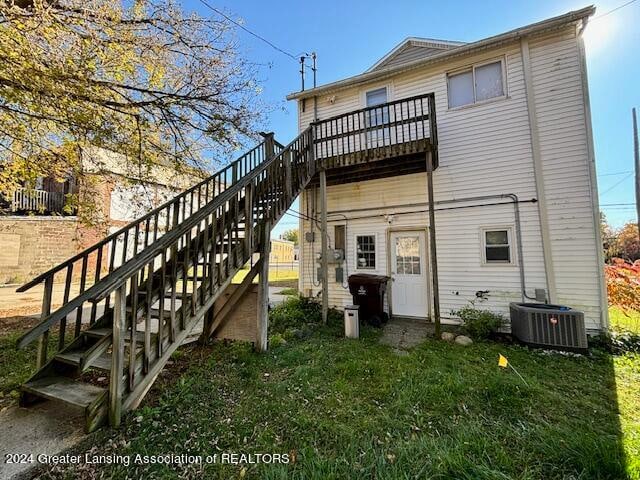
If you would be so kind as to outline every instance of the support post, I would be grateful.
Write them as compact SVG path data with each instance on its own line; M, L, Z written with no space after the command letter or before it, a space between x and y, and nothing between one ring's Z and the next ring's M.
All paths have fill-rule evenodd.
M262 261L259 271L258 292L256 346L256 350L260 352L266 352L268 348L268 325L269 303L269 286L268 282L269 266L270 244L270 226L268 222L264 222L261 241L261 257Z
M433 311L434 313L435 335L436 339L440 339L441 334L439 292L436 244L435 217L433 182L433 152L427 152L427 182L429 213L429 222L430 258L432 278L432 288L434 307Z
M122 376L124 361L124 348L126 329L126 281L115 291L114 300L114 316L113 323L112 352L109 393L109 417L111 426L115 427L119 427L122 415L122 406L123 384Z
M327 217L327 194L326 169L322 168L319 173L320 179L321 213L321 246L322 254L321 261L322 283L322 320L324 324L327 324L328 318L328 240Z
M50 275L45 281L41 315L41 320L43 320L50 315L53 285L53 275ZM46 364L49 339L49 330L46 330L40 337L38 342L37 357L37 369L41 368ZM64 339L60 339L60 345L63 345Z

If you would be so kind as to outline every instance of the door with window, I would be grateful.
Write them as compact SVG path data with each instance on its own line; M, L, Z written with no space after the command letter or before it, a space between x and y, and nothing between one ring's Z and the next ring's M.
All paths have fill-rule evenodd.
M382 146L389 145L390 135L388 124L389 124L389 107L384 105L388 102L388 93L386 87L376 89L366 92L366 107L374 107L365 111L365 119L367 148L372 148Z
M392 312L394 316L428 317L428 280L426 256L426 235L424 231L411 231L392 232L390 236L392 289Z

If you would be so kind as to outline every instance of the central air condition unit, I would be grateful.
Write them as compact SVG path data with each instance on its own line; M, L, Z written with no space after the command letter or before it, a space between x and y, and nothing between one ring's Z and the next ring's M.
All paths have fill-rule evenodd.
M513 336L522 342L536 346L575 350L586 350L588 345L583 313L564 306L535 303L515 303L510 303L511 332Z

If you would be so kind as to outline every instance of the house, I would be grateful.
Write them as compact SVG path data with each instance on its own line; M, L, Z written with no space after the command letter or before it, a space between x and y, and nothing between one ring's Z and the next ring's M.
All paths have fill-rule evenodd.
M468 43L409 37L363 73L286 97L297 102L299 131L312 125L327 142L318 144L330 156L352 149L350 141L358 143L360 149L384 148L393 158L359 167L327 168L328 296L328 304L339 309L352 302L347 283L348 276L357 272L391 276L384 307L392 315L431 319L434 313L434 281L438 282L440 314L443 322L458 322L455 311L470 302L507 315L510 301L544 301L566 305L584 311L588 331L597 331L608 325L588 85L582 32L596 9L589 7L485 39ZM320 296L319 260L322 188L314 181L301 194L300 292L312 297ZM437 122L437 163L433 171L436 278L430 252L427 167L430 155L392 150L416 129L416 138L426 137L424 124L408 124L407 113L416 118L425 113L424 98L433 92ZM342 132L358 132L359 138L347 137L347 146Z
M280 239L271 239L270 263L290 263L294 262L294 242L286 240Z
M0 253L0 283L14 283L39 274L72 256L101 239L107 233L112 233L153 208L165 202L200 178L195 172L178 173L168 165L156 165L144 174L136 171L135 166L120 154L97 148L88 148L83 151L82 167L84 173L80 176L69 175L66 179L38 178L34 185L17 187L11 196L3 201L4 208L0 209L0 243L4 247ZM91 217L81 221L72 197L91 198ZM115 244L114 263L118 264L123 246L123 241ZM126 247L131 250L135 246L130 244Z

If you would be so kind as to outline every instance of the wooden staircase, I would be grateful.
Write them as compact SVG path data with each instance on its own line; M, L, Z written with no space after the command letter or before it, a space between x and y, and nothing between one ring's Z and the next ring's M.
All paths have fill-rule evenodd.
M43 399L59 401L85 410L86 431L92 431L109 420L112 425L119 425L122 412L136 408L172 354L199 323L203 323L202 340L210 337L227 321L230 312L259 273L265 277L260 288L266 288L270 231L315 173L310 130L306 130L285 148L268 135L262 143L219 172L64 263L41 275L18 290L23 291L44 282L42 321L19 339L18 348L38 340L37 372L22 386L21 405L26 406ZM252 259L254 252L261 255L239 286L235 286L225 305L214 315L214 303L228 287L234 275ZM262 302L255 325L255 345L258 350L266 350L266 302ZM64 305L51 312L53 288L63 288ZM72 299L70 293L72 281L80 281L80 293ZM50 345L50 330L58 330L58 345Z
M217 173L18 289L20 293L43 283L44 287L41 321L18 340L18 349L38 340L37 371L22 387L21 404L25 406L42 399L61 401L84 410L88 432L108 421L117 427L123 412L136 408L172 354L201 322L203 341L225 328L256 276L260 276L256 320L251 336L258 351L267 349L269 232L317 172L324 194L322 246L326 250L326 179L339 183L428 170L437 168L437 140L434 93L430 93L355 111L313 123L286 147L275 142L272 134L266 135L263 142ZM240 285L230 286L235 273L257 254L259 258ZM328 306L327 261L323 262L323 315ZM63 299L61 306L52 311L54 291ZM59 336L56 345L51 345L51 329ZM79 293L71 294L72 283L79 282ZM330 168L335 176L326 176Z

